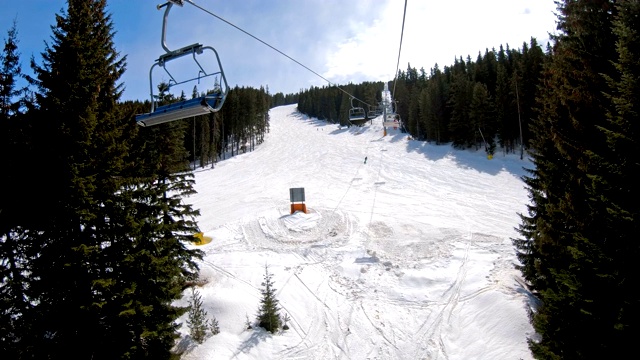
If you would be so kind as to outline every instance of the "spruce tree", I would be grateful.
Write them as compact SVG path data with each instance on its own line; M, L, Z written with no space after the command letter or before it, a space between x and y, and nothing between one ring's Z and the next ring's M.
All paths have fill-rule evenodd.
M348 96L345 94L341 94L341 100L338 114L340 127L341 126L347 126L350 124L349 119L349 111L351 108L350 100Z
M77 355L81 358L90 358L94 352L103 350L99 343L109 338L109 322L102 311L102 306L110 296L104 285L110 276L100 250L109 240L101 230L108 216L108 208L118 200L111 191L118 186L112 176L122 164L123 154L117 143L118 131L114 111L114 107L120 92L116 82L124 70L124 59L120 59L113 47L110 18L105 14L105 3L93 1L69 1L67 12L57 16L51 43L43 54L44 66L33 64L38 90L36 97L39 107L34 127L36 150L42 157L42 173L46 173L49 181L36 189L40 196L42 212L33 214L39 221L29 239L36 247L33 251L38 254L32 261L32 285L29 289L31 301L38 304L28 315L32 328L31 336L21 340L35 357L62 358L71 344L80 343L88 344ZM100 129L106 129L108 133L100 133ZM70 323L69 318L78 319Z
M191 297L189 305L187 324L191 338L193 338L196 342L201 344L206 338L208 329L207 312L203 308L202 296L194 289L192 289Z
M509 84L510 84L506 68L502 62L499 62L497 66L496 95L495 99L496 119L499 128L498 135L500 144L505 150L505 152L510 152L514 151L515 147L514 141L518 133L517 122L511 121L512 117L511 104L513 103Z
M257 319L259 323L259 326L272 333L275 333L281 326L281 318L279 314L279 303L276 297L276 290L272 279L272 275L269 271L267 265L265 265L264 281L261 283L262 287L261 292L262 296L261 303L258 313Z
M27 88L18 88L18 80L23 77L21 70L20 57L18 50L17 25L14 21L7 34L0 57L0 162L5 170L2 175L3 194L0 198L0 358L18 358L20 353L19 339L26 334L21 326L22 314L30 307L25 295L28 284L28 261L27 254L28 244L24 241L25 227L28 218L24 195L28 186L23 179L26 161L29 157L27 153L28 149L27 127L23 126L26 120L22 111Z
M186 279L196 275L195 253L187 250L183 243L198 229L192 217L198 214L182 202L182 198L193 192L187 174L181 173L184 167L175 167L175 140L150 161L154 143L145 144L132 117L119 114L117 104L122 88L117 82L124 70L125 59L118 54L113 45L113 25L104 0L70 0L66 11L56 17L51 45L43 52L43 65L33 64L36 78L38 110L34 112L34 143L42 162L39 170L49 178L33 191L40 200L26 242L31 244L29 300L35 306L24 314L30 334L20 339L25 358L67 358L71 347L76 358L97 359L132 358L169 359L177 332L176 320L185 310L171 304L181 297ZM183 165L185 157L180 152L178 162Z
M122 243L129 242L124 233L130 225L117 221L131 204L117 192L125 183L122 173L127 165L128 129L133 129L131 122L117 115L116 103L122 91L118 81L124 70L124 60L114 48L111 17L106 13L106 1L69 1L66 12L56 16L56 25L53 29L52 43L43 52L43 65L31 64L37 77L32 81L39 88L36 96L38 108L34 116L34 143L42 161L40 171L47 175L48 180L35 189L41 204L33 215L37 220L30 232L28 241L33 244L29 293L31 304L38 304L26 314L31 328L30 336L20 339L29 357L67 358L69 348L79 343L85 344L74 355L79 358L104 358L120 356L115 338L123 335L118 332L119 314L111 313L108 305L119 300L113 286L126 278L116 279L114 275L123 253L114 251Z
M532 201L528 216L524 216L520 231L524 238L513 241L518 249L524 275L539 295L542 305L533 315L533 324L541 339L529 343L536 358L619 358L632 351L630 342L624 343L620 340L633 328L634 315L621 321L629 313L621 298L626 277L635 275L625 273L622 267L621 247L629 246L626 239L611 231L620 221L611 210L608 187L625 192L626 184L614 181L608 164L614 154L602 129L606 127L611 101L604 93L608 88L606 79L615 73L612 61L617 58L615 50L616 38L611 30L616 11L611 1L585 1L559 1L559 35L554 36L555 43L551 60L545 67L544 92L540 98L540 113L531 129L535 135L532 144L535 168L526 179ZM633 303L633 296L625 299Z
M451 119L449 125L449 130L451 134L454 146L460 148L465 148L474 144L476 136L478 130L473 125L469 118L469 108L472 101L473 91L474 84L468 79L466 73L456 73L451 84L450 96L448 104L451 109Z
M426 87L422 90L421 105L421 110L422 116L425 120L425 124L426 140L431 141L435 141L437 145L448 140L447 132L446 103L447 93L443 74L436 64L431 71L431 75Z
M419 108L419 95L421 91L418 86L413 86L410 91L411 91L409 100L408 113L408 117L402 119L406 119L407 124L409 127L407 130L411 133L415 134L416 139L421 140L425 140L426 128L426 123L420 115Z
M640 254L640 247L637 241L639 231L640 207L640 196L638 187L635 181L640 167L637 156L640 152L640 85L638 81L640 74L640 2L624 0L617 3L617 15L614 19L613 33L617 36L616 47L617 58L613 61L617 72L612 76L606 77L609 87L608 94L612 102L607 118L607 122L601 128L607 139L607 149L600 158L606 171L600 176L594 178L593 186L590 190L592 196L601 198L606 204L607 217L604 225L608 238L602 252L610 258L612 267L609 276L615 279L613 292L609 295L614 297L610 311L615 317L610 325L613 329L610 334L611 346L619 354L630 353L640 326L640 297L637 293L639 281L635 264Z
M185 126L184 122L177 121L142 129L135 150L138 161L138 184L127 189L127 194L135 200L136 208L127 221L141 225L135 234L134 249L127 256L121 267L123 274L129 274L130 282L122 285L121 291L128 300L121 309L123 315L128 319L125 324L129 330L145 341L145 347L132 347L131 352L137 356L152 358L166 358L178 335L175 320L185 312L186 308L173 305L174 301L180 298L187 282L197 277L198 267L195 261L202 256L200 251L187 249L185 244L191 241L193 234L199 231L195 219L199 213L183 200L196 192L193 188L193 175L190 170L183 141Z
M495 111L486 86L480 83L475 83L471 103L469 109L469 119L471 126L481 133L481 137L483 137L485 142L483 145L485 150L489 155L493 155L495 147L495 143L494 139L496 134Z
M210 125L212 121L214 114L209 114L204 116L199 117L198 122L200 123L199 130L200 135L199 139L200 167L203 168L207 165L210 160L210 150L213 146L212 141L212 129L210 129Z
M519 92L516 100L519 100L520 115L518 120L521 124L523 134L524 144L520 144L526 147L529 138L530 139L530 121L535 118L537 109L536 102L540 85L540 81L542 77L542 67L545 60L544 54L536 39L531 37L529 45L523 42L522 56L520 69L521 73L518 78L518 84L513 84L513 88L518 85ZM514 98L517 95L513 94ZM518 133L517 138L520 138Z
M0 236L7 234L8 229L16 225L18 221L17 216L24 215L23 197L19 194L24 181L21 177L21 171L25 168L25 163L28 158L29 144L29 134L27 120L25 112L29 103L27 87L18 87L18 81L24 78L20 61L20 55L18 51L18 37L17 23L14 21L11 27L7 32L7 37L4 41L4 45L0 54L0 157L2 165L6 171L2 175L5 186L5 193L0 199Z
M18 87L17 81L23 77L20 61L20 55L18 51L18 34L17 23L15 20L11 27L7 32L7 37L4 42L2 53L0 53L0 118L4 125L13 116L18 114L22 106L22 97L27 89Z

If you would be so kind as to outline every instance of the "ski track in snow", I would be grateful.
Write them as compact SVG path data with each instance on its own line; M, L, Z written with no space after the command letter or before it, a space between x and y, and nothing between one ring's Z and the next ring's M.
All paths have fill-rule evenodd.
M195 171L197 195L187 200L200 210L199 226L214 241L199 248L206 254L201 266L201 277L209 281L201 290L208 312L218 318L221 332L200 345L188 347L183 359L227 358L252 359L531 359L525 340L532 331L527 318L527 298L517 280L514 251L510 241L519 220L517 213L526 211L527 195L519 178L526 163L509 156L487 161L481 153L456 151L451 148L406 140L406 135L392 129L383 137L380 117L364 128L343 128L298 114L293 105L271 109L270 132L254 151L219 162L214 168ZM243 327L247 317L253 320L258 309L265 264L270 267L282 312L290 315L289 330L273 335L259 329L248 331ZM308 213L289 214L289 191L293 187L304 187Z

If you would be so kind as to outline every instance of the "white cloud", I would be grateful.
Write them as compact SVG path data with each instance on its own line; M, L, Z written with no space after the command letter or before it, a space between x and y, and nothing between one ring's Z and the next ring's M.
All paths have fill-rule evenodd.
M547 34L555 29L554 0L521 0L497 0L489 1L459 0L457 1L436 1L408 2L399 68L405 70L409 62L414 68L429 70L437 63L440 67L452 65L455 58L471 56L474 61L478 53L507 44L512 48L519 48L533 36L542 44L548 39ZM353 82L383 80L391 80L395 72L401 33L404 1L387 1L381 8L377 20L367 23L357 23L362 26L357 34L342 41L337 47L336 51L328 57L326 76L345 80L353 77Z

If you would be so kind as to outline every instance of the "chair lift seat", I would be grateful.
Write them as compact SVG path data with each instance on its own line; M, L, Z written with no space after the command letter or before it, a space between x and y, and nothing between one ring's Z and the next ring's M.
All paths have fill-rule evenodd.
M349 120L352 121L359 121L366 120L365 112L363 108L359 107L355 107L349 110Z
M145 126L150 126L181 119L204 115L219 111L224 101L222 94L213 94L205 96L177 102L159 107L150 113L136 115L136 121L138 125Z

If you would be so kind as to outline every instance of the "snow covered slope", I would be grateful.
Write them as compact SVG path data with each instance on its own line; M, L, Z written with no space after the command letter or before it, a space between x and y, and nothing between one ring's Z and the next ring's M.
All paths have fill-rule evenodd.
M206 252L200 275L209 282L200 289L207 312L218 319L221 332L199 346L188 339L186 325L182 330L185 336L177 347L186 351L184 359L532 359L525 340L534 332L527 319L528 295L519 283L511 237L517 237L518 213L526 212L527 193L520 178L531 164L513 155L497 154L491 161L481 152L457 151L449 147L408 140L406 135L392 129L384 138L381 116L364 128L343 128L298 114L294 104L271 109L271 131L257 150L220 162L215 168L196 171L197 195L187 200L200 210L199 226L214 241L199 248ZM245 328L247 317L253 322L258 309L265 265L272 274L282 311L290 316L290 330L275 334ZM289 188L305 187L307 213L290 214Z

